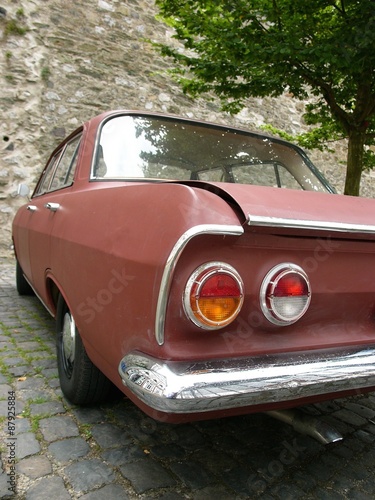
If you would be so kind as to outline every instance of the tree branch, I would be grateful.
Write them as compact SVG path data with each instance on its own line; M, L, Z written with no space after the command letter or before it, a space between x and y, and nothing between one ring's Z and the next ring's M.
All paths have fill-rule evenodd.
M343 14L346 18L345 4L345 0L341 0L341 5Z
M275 14L277 18L277 22L279 30L280 31L282 31L282 24L280 15L280 11L278 7L277 2L276 0L273 0L273 6Z
M351 128L351 124L349 118L348 113L341 108L341 107L336 101L334 92L332 88L329 84L313 75L306 66L301 62L297 62L297 63L301 69L301 75L304 80L313 88L319 88L321 91L324 99L328 105L331 110L332 114L336 117L344 128L348 134Z
M346 11L345 8L345 0L341 0L340 5L341 3L341 8L336 4L335 0L333 0L331 3L331 4L343 17L347 17Z

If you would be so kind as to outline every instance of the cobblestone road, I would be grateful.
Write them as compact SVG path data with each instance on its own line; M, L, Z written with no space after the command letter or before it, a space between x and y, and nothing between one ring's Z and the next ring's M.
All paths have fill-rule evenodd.
M116 499L233 499L252 498L273 499L373 499L375 495L375 395L359 396L307 407L309 413L322 416L344 435L343 441L325 446L304 435L298 434L287 425L260 414L175 426L157 423L147 417L126 399L109 404L88 408L74 407L63 398L59 387L55 356L54 323L35 297L18 297L14 283L13 265L4 264L0 269L0 400L2 472L0 478L0 497L32 500L55 499L109 500ZM16 482L17 493L8 490ZM17 418L12 420L15 400Z

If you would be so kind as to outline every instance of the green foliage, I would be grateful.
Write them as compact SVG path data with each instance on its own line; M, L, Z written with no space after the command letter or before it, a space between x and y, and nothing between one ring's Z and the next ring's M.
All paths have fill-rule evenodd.
M80 434L82 434L86 440L87 442L92 436L92 426L89 424L81 424L79 427Z
M21 18L23 18L25 14L24 15L24 10L21 6L21 8L17 9L16 13L16 17L20 19Z
M16 10L15 17L5 20L4 33L5 37L12 35L21 36L25 35L28 30L24 23L25 16L24 9L21 7Z
M49 78L51 74L49 67L43 67L41 71L41 77L44 82L48 82Z
M173 72L185 92L195 96L209 92L216 94L221 101L223 109L235 113L244 106L248 97L279 96L287 91L300 101L312 98L313 103L306 108L305 120L313 129L304 139L309 146L322 148L329 141L348 138L350 151L359 151L372 143L375 132L375 11L374 0L156 0L160 13L160 18L174 29L176 39L184 45L184 51L171 45L157 45L162 54L173 59L176 66ZM363 168L369 168L373 163L371 154L358 155L348 154L348 171L351 178L345 190L358 195L360 177Z
M5 27L4 32L6 36L11 35L17 35L22 36L26 34L27 30L27 28L19 24L17 20L13 19L11 19L6 23Z
M371 149L365 149L364 154L364 170L368 170L367 171L374 169L372 168L375 168L375 152Z

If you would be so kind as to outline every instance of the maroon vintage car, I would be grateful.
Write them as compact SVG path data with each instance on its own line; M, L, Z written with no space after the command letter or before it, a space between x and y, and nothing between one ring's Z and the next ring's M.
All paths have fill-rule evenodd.
M162 115L115 110L94 118L75 131L53 152L28 203L19 209L14 220L13 235L17 266L17 285L20 295L34 291L57 321L57 354L61 387L68 400L78 404L97 402L107 396L114 384L151 417L172 422L294 407L319 400L375 390L375 200L338 196L299 148L284 141L241 130Z

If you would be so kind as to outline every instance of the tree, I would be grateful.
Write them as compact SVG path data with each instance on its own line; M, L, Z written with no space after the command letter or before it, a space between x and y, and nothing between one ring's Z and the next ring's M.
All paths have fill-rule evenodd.
M348 139L347 168L344 194L358 195L362 171L375 165L375 156L370 147L375 141L375 0L156 0L162 20L175 29L174 37L182 43L186 50L182 51L171 44L158 46L163 55L173 58L175 65L174 71L185 92L194 96L212 91L220 98L223 109L232 112L238 112L244 105L248 97L279 96L287 91L299 100L311 100L306 109L305 122L315 127L303 138L308 147L321 147L325 140Z

